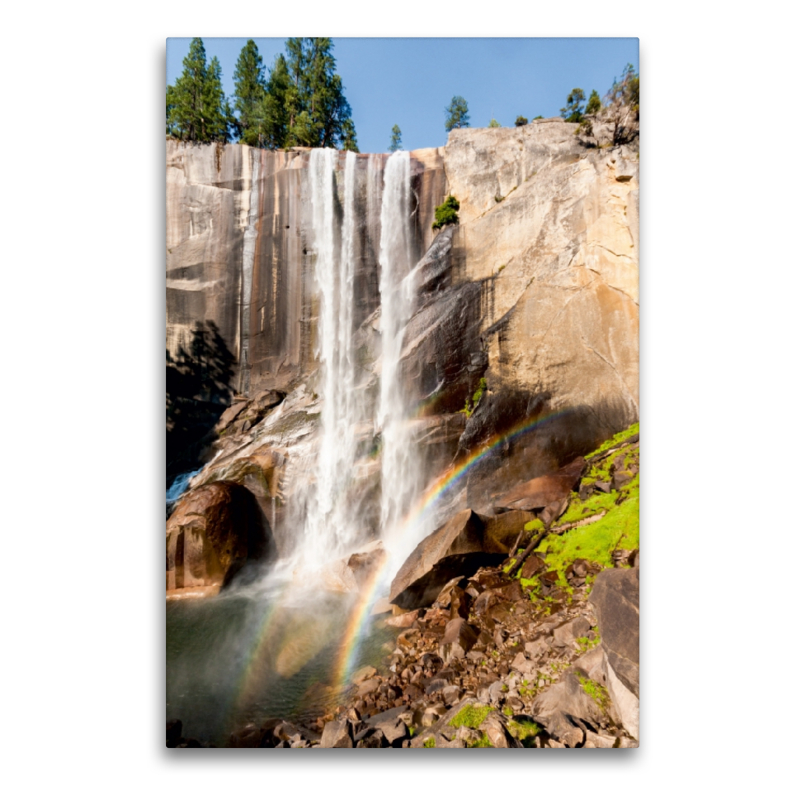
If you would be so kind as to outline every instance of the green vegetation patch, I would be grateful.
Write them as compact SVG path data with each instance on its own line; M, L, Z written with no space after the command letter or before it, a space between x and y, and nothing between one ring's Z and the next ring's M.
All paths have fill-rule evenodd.
M639 433L639 423L638 421L625 430L618 433L603 443L595 450L585 456L587 460L604 451L619 444L626 439L634 435Z
M434 737L430 737L426 739L425 739L423 743L423 747L426 748L435 748L436 746Z
M533 531L537 533L543 531L545 526L541 519L537 518L528 522L524 526L524 530L529 531Z
M485 720L491 710L491 706L471 705L466 705L454 716L449 725L455 728L463 726L474 729L477 729Z
M572 493L569 506L565 514L559 518L557 525L561 525L574 522L578 522L594 515L607 513L615 507L616 493L606 493L595 491L592 495L582 502L577 493Z
M478 389L473 393L471 404L469 396L466 399L464 408L460 410L468 419L476 409L483 395L487 388L486 378L482 377L479 382Z
M587 677L583 677L578 674L577 677L585 693L593 699L601 709L605 711L608 709L610 701L606 688Z
M459 201L453 196L449 195L442 204L436 207L435 212L435 220L432 225L432 230L437 230L451 224L456 224L459 222L458 211L460 207Z
M541 727L534 722L527 720L509 720L507 724L508 728L512 735L522 743L523 747L530 748L535 746L534 741L535 737L541 732Z
M546 562L548 569L557 570L562 577L567 567L577 559L582 558L606 567L613 567L612 554L614 550L621 549L631 550L639 548L639 475L624 489L625 499L618 505L613 504L617 495L605 495L611 498L610 508L603 518L595 522L568 531L559 537L550 536L540 546L547 549L539 554Z
M474 741L467 744L467 747L472 748L492 748L494 747L485 732L481 732L480 737Z

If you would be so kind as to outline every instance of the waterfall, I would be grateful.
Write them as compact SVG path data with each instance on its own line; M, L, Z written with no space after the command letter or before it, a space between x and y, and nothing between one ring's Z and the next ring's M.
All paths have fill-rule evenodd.
M403 332L413 310L413 287L405 279L413 266L413 230L411 220L411 164L408 152L394 153L384 164L383 157L370 157L367 163L365 198L370 226L379 237L381 324L381 373L377 412L368 410L363 387L358 385L359 376L354 345L355 275L358 221L356 173L357 156L349 151L344 157L344 172L338 176L341 210L337 200L337 151L326 149L312 150L309 165L310 232L315 256L313 271L318 304L317 357L319 361L320 429L310 470L314 476L307 489L300 558L305 565L313 568L344 553L368 537L360 524L358 498L352 496L359 453L359 437L370 414L376 414L376 427L381 431L381 477L380 534L388 546L416 544L415 532L403 531L403 524L422 487L408 401L400 371Z
M340 247L337 252L337 224L335 171L338 154L334 149L312 150L309 166L313 240L316 252L314 278L319 298L318 355L320 365L321 429L314 471L315 480L310 492L303 546L304 561L317 564L344 550L355 541L359 533L355 516L349 507L347 495L352 482L357 451L359 412L355 389L355 361L353 349L353 318L355 262L354 245L356 223L355 186L356 155L350 151L345 156L343 216Z
M252 161L252 182L249 200L248 223L244 234L242 262L242 283L239 320L240 364L239 393L245 394L249 393L250 373L249 340L250 326L250 309L251 305L253 270L257 232L256 228L259 215L259 185L260 151L251 149L249 154Z
M403 532L401 526L420 490L420 471L408 418L410 412L400 373L400 362L404 327L410 318L413 307L413 297L408 284L404 279L412 267L411 188L411 172L410 157L407 152L400 151L393 154L386 163L381 211L380 260L381 331L382 349L381 386L378 419L382 440L381 479L382 483L381 524L384 540L391 546L398 546L398 537L410 538L413 532Z

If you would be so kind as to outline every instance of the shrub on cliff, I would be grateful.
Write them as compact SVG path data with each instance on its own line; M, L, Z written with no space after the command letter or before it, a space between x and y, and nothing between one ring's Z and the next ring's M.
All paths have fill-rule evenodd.
M458 212L460 205L459 201L454 196L449 195L443 203L435 209L435 220L432 225L432 230L438 230L447 225L459 223Z
M518 116L515 121L515 125L516 127L520 127L525 125L528 124L528 120L526 117L522 116Z

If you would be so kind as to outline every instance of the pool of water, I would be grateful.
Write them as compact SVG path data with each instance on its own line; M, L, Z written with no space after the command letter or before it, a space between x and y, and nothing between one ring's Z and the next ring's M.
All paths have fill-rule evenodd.
M167 719L182 719L184 735L224 747L232 731L250 722L258 724L273 716L301 722L313 719L343 699L347 689L347 674L342 674L347 655L351 653L350 671L367 664L378 665L392 634L377 621L367 626L354 650L344 637L358 611L357 597L321 592L275 583L208 598L166 601Z

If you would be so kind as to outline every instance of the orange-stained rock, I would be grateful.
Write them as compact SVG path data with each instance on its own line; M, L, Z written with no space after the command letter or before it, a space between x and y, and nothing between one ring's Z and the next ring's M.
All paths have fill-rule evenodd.
M253 495L245 488L232 482L220 481L205 485L193 490L184 496L167 522L166 541L167 571L167 590L182 589L195 586L225 586L248 564L268 561L274 554L271 530Z

